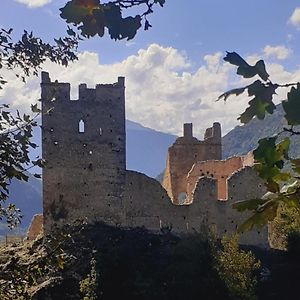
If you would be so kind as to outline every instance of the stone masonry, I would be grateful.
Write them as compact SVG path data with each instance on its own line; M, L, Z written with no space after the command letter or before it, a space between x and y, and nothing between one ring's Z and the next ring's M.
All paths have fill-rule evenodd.
M103 220L110 224L117 224L122 222L123 214L122 196L124 192L125 184L125 111L124 78L120 76L115 84L98 84L94 90L89 88L84 84L79 85L79 100L70 100L70 83L51 82L48 73L43 72L41 85L42 93L42 154L47 166L43 169L43 199L44 231L49 232L52 226L66 221L71 222L86 216L89 222Z
M194 137L193 136L192 123L184 124L184 133L183 137L179 137L169 149L167 159L166 168L163 180L163 186L167 191L169 196L174 204L180 204L184 203L187 195L187 176L195 162L199 161L216 160L222 160L221 137L221 127L219 123L214 123L212 127L207 129L205 133L204 141L201 141Z
M50 234L53 228L85 218L90 224L101 220L112 225L130 227L143 226L157 233L164 228L179 234L199 230L203 224L213 228L219 237L235 232L237 225L241 223L247 215L235 211L230 207L233 202L262 196L265 192L264 184L251 168L251 157L235 157L221 162L221 127L219 123L214 123L212 128L206 130L204 141L197 140L192 133L192 124L184 124L184 136L178 139L169 149L163 186L157 181L141 173L125 170L125 113L124 78L120 77L115 84L101 84L92 89L83 84L79 85L79 100L70 100L70 85L66 83L52 82L48 73L43 72L41 85L42 93L42 140L43 158L47 161L43 173L43 220L45 233ZM245 234L240 238L243 244L267 247L267 229L258 232L254 231Z

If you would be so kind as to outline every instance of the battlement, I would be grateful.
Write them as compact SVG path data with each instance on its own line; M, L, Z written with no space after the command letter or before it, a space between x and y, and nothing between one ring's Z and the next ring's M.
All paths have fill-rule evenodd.
M62 102L71 101L67 103L71 104L85 102L83 101L95 102L95 101L104 103L107 101L118 101L122 100L121 97L113 97L117 89L118 90L124 90L125 86L125 77L118 77L118 81L112 84L98 84L93 88L88 88L86 84L83 83L78 86L78 99L71 99L70 93L71 91L71 84L67 83L55 81L51 81L49 73L45 72L42 72L41 89L42 87L42 100L51 102L52 106L58 105Z

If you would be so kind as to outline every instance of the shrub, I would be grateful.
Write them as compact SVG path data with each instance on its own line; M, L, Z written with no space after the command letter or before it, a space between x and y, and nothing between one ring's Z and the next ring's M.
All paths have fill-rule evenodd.
M229 296L233 299L237 299L250 300L257 299L256 294L256 289L257 281L255 273L260 267L260 262L256 260L255 256L251 252L247 252L239 249L238 241L238 237L239 236L235 235L231 237L225 236L222 241L222 249L217 251L216 256L216 268L220 277L225 284L228 290Z

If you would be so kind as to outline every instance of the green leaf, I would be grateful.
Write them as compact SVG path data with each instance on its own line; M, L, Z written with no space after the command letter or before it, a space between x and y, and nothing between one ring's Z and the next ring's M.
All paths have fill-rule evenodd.
M238 210L236 211L242 212L247 210L251 210L251 211L255 210L261 205L267 201L263 199L254 198L256 199L252 199L243 201L239 201L235 203L232 204L232 208Z
M268 105L269 104L265 103L259 99L255 98L253 100L249 101L249 107L245 110L244 114L243 112L239 118L238 119L242 122L240 123L246 124L250 121L256 116L257 116L257 118L261 120L264 119L266 110L266 108Z
M279 205L279 201L268 201L266 206L260 211L258 211L255 213L242 224L238 227L238 232L241 233L243 232L252 230L255 225L257 228L261 228L264 226L270 221L274 220L277 214L277 210Z
M290 142L289 138L285 138L284 140L277 144L276 143L277 137L271 137L259 140L259 146L253 152L254 158L256 162L254 168L259 174L262 179L266 180L266 186L269 191L276 193L280 191L279 184L280 182L288 180L290 177L289 173L280 172L284 165L284 160L288 158L288 153Z
M287 100L283 101L282 100L282 105L285 112L285 117L288 122L289 125L299 125L300 123L300 83L298 83L296 88L292 87L290 91L287 95Z
M277 84L267 83L263 83L259 80L257 80L248 86L247 85L248 91L248 96L254 96L254 98L248 102L249 106L245 111L245 112L241 114L240 118L239 118L241 122L245 124L249 122L253 117L257 116L258 119L264 119L266 113L272 114L276 108L275 104L273 102L273 95L276 94L276 90L279 86Z

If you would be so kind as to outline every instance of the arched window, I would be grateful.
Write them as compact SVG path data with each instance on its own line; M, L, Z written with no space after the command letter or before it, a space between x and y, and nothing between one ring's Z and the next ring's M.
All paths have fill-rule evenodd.
M181 192L180 194L179 192L178 199L178 203L180 204L184 204L186 200L187 196L186 192Z
M85 131L85 125L83 120L81 119L79 122L79 126L78 127L79 133L84 133Z

